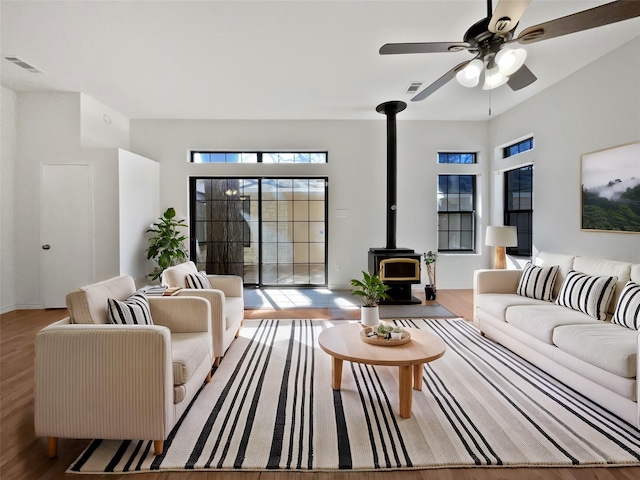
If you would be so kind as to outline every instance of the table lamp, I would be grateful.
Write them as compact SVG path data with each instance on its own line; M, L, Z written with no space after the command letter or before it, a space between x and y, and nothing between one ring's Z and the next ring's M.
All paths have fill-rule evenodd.
M488 226L486 230L485 245L495 247L494 260L494 264L493 268L498 269L506 269L506 247L512 247L517 246L517 230L515 226Z

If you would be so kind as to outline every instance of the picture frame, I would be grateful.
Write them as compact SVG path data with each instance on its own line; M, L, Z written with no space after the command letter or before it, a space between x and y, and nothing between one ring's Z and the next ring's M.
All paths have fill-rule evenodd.
M640 141L584 154L581 158L581 231L589 231L623 233L640 233Z

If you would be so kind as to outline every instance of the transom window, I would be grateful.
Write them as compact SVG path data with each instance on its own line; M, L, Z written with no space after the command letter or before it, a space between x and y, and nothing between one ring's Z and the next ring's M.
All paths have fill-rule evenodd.
M438 152L438 164L476 164L476 153L471 152Z
M503 158L507 158L529 150L533 149L533 137L526 139L503 148Z
M210 151L192 151L190 159L192 163L268 163L273 164L278 163L314 164L323 163L327 163L327 152L232 152Z
M475 243L475 215L476 179L475 175L438 175L438 251L473 251Z

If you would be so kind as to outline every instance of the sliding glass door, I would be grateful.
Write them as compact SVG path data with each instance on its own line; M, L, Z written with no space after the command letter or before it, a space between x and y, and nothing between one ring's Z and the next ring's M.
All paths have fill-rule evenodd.
M269 286L327 286L326 246L327 210L327 178L217 178L192 178L190 187L191 205L191 256L201 270L205 270L209 273L234 274L242 276L246 285Z

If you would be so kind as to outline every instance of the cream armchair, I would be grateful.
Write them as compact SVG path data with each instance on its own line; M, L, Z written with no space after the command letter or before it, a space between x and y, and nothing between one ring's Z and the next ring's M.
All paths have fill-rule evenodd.
M164 270L163 275L163 284L172 287L178 287L182 288L178 296L197 296L207 299L211 305L211 326L215 364L219 365L220 360L234 339L238 334L244 319L244 313L243 282L241 277L233 275L206 275L213 289L187 289L186 277L188 274L199 273L194 262L189 261Z
M136 290L132 277L117 277L75 291L66 296L70 317L45 327L36 336L35 399L35 435L48 437L49 456L56 457L58 438L81 438L153 440L156 456L162 453L164 441L203 383L211 379L212 347L210 325L210 304L201 298L164 297L148 298L154 325L114 325L107 322L107 297L125 301Z

